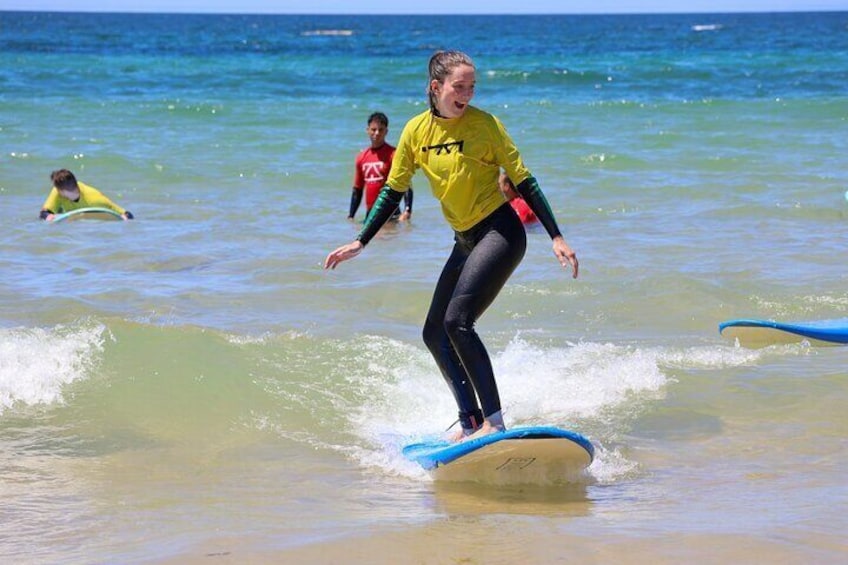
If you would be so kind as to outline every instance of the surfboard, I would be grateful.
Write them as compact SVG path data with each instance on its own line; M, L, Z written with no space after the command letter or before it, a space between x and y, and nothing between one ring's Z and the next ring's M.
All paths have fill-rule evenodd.
M442 440L410 444L403 448L403 455L429 471L435 480L457 482L462 481L497 484L553 484L578 480L594 458L594 447L590 441L578 433L553 427L532 426L515 428L459 443L453 443Z
M54 215L53 223L72 220L85 219L114 220L122 220L122 215L111 209L99 207L86 207L69 211L65 213Z
M734 340L738 340L740 345L748 347L763 347L768 345L796 343L807 341L812 345L832 345L848 344L848 318L786 323L771 320L743 319L730 320L719 324L719 331L722 336Z

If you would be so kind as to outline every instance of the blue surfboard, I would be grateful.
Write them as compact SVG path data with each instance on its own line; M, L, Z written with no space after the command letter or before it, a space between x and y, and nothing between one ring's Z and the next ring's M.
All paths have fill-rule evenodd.
M54 215L52 223L74 220L83 219L116 220L123 220L122 215L112 209L99 207L85 207Z
M436 480L451 481L465 481L498 484L549 484L561 482L571 482L580 478L594 458L594 447L590 441L578 433L553 427L535 426L531 427L518 427L462 442L453 443L442 440L410 444L403 448L403 455L408 459L417 463L430 472Z
M833 345L848 344L848 318L786 323L771 320L741 319L731 320L719 324L719 332L724 337L738 341L740 345L751 347L759 347L775 344L798 343L806 340L813 345Z

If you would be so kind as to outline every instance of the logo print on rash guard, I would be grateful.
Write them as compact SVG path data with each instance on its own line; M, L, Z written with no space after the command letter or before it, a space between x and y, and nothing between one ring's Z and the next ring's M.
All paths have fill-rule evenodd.
M384 177L382 171L384 167L384 163L380 161L368 162L362 164L362 168L364 180L369 183L383 181Z
M460 154L463 150L464 141L460 140L460 141L451 142L442 144L427 146L421 148L422 152L435 151L436 155L441 155L443 151L447 154L451 154L451 153L455 148Z

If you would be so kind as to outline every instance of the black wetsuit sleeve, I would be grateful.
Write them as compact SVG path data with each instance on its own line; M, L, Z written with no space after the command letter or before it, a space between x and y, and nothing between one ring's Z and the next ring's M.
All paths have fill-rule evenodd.
M360 205L364 191L354 188L353 187L352 191L350 203L349 214L348 218L353 218Z
M560 231L552 211L548 202L541 190L536 179L532 175L516 186L516 190L528 204L546 230L551 239L562 235Z
M404 194L405 211L411 214L412 210L413 198L413 189L410 187Z
M39 215L39 219L43 220L47 220L46 219L48 215L53 214L53 212L47 209L42 209Z
M130 220L134 219L134 215L128 210L126 210L125 213L126 218L129 220Z
M403 193L396 191L385 185L381 190L376 201L367 217L363 228L356 239L360 241L364 247L369 242L396 210L403 196Z

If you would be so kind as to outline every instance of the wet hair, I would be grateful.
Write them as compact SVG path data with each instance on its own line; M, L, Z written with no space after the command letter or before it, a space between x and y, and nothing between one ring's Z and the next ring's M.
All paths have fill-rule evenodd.
M431 56L428 67L429 75L427 86L427 91L431 112L437 116L440 115L437 109L436 102L436 97L431 86L433 80L442 83L451 72L457 67L461 65L475 66L470 56L460 51L450 50L445 51L438 51Z
M75 188L77 185L77 181L72 172L66 169L61 169L52 172L50 177L54 187L58 189L69 186Z
M389 120L385 113L379 112L375 112L370 115L366 124L369 125L374 121L378 122L385 127L388 127L389 123Z

